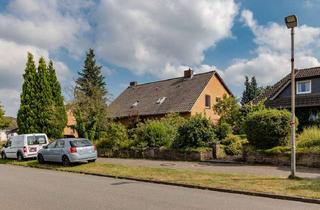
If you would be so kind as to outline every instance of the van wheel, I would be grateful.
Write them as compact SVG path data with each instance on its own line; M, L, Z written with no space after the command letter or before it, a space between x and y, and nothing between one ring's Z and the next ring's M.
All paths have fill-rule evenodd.
M37 157L38 161L40 164L44 164L45 162L45 161L42 154L39 154Z
M63 166L70 166L71 163L68 157L69 156L64 155L62 158L62 162Z
M17 155L17 160L19 161L23 161L24 159L24 158L21 152L18 152Z
M4 160L7 159L5 152L2 152L1 154L1 158Z

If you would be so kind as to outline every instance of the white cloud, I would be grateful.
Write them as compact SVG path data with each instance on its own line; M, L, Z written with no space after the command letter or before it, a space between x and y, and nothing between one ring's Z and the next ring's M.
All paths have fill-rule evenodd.
M138 74L150 73L160 77L169 77L175 74L182 69L180 66L188 65L195 66L201 65L204 58L204 51L215 44L220 40L231 36L231 29L235 15L237 14L238 7L233 0L217 0L213 1L205 0L200 0L191 2L182 0L174 1L152 1L134 0L122 1L102 0L97 11L96 16L97 27L96 48L99 56L106 61L128 69Z
M284 25L280 25L276 23L269 23L266 25L259 25L253 16L253 13L249 10L243 10L241 13L241 19L245 25L249 27L255 37L254 41L257 45L255 52L256 56L254 58L250 59L235 60L224 72L224 76L229 84L235 87L243 86L244 78L245 75L251 76L255 76L261 85L271 85L282 78L282 77L290 72L290 32ZM296 28L295 39L295 53L296 51L295 60L296 68L305 68L320 65L318 58L314 54L319 49L320 43L320 28L312 27L305 25L303 25Z
M52 0L48 1L36 0L27 1L23 0L15 0L8 2L7 11L0 14L0 37L3 39L25 45L30 45L49 50L55 50L64 47L72 53L78 55L79 51L79 44L83 39L82 35L86 32L90 30L90 26L86 20L82 17L78 11L89 6L90 4L71 4L70 1L63 0L65 1ZM83 5L83 7L78 6Z

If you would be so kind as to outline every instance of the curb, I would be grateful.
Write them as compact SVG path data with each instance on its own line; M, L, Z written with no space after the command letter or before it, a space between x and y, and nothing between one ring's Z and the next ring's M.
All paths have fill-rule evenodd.
M123 179L142 182L149 183L166 185L170 186L174 186L188 188L204 190L205 190L228 193L239 194L252 196L270 198L282 200L294 201L303 202L307 203L320 204L320 199L316 199L300 197L294 196L280 195L268 193L257 192L238 190L210 187L200 186L188 184L178 183L169 182L156 180L151 180L131 177L119 176L102 174L87 172L75 171L58 169L54 168L47 167L31 166L24 166L22 167L33 168L49 170L63 172L67 172L71 173L89 175L103 177L119 179ZM17 166L21 166L23 165L14 165ZM13 165L15 164L10 164Z

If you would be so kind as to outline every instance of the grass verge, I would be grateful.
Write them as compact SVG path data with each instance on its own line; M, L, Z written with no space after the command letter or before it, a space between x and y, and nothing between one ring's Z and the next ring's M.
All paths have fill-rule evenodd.
M156 181L164 181L172 183L185 184L197 186L236 190L240 190L254 192L269 193L278 195L295 196L307 198L320 199L320 179L290 179L278 177L266 176L262 176L243 174L218 173L184 170L146 167L128 166L104 163L98 163L80 164L69 167L64 167L60 165L52 164L40 164L35 160L19 162L11 160L0 160L0 164L8 164L58 170L65 171L88 173L92 173L120 177L126 177L138 179L142 179Z

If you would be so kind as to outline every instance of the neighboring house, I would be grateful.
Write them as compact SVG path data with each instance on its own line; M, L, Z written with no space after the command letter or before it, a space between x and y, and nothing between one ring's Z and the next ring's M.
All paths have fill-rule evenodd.
M213 111L213 105L225 95L233 95L229 89L225 84L222 79L216 71L207 72L194 75L191 69L184 71L184 77L180 77L142 84L137 84L137 82L130 82L130 86L121 93L109 106L109 117L124 124L130 123L130 119L137 117L141 119L160 118L169 113L178 113L182 116L188 117L197 113L200 113L212 120L215 124L220 117Z
M300 124L308 124L308 122L316 121L318 118L318 114L320 110L320 67L315 67L313 68L309 68L296 70L296 115L298 118ZM290 74L286 76L270 88L270 89L253 100L254 104L262 100L266 100L265 103L266 107L275 108L283 108L290 109L291 105L291 81Z
M0 130L0 141L6 141L12 136L18 135L17 133L18 129L17 122L16 118L10 117L6 117L10 120L10 124L9 127Z
M77 138L78 136L78 135L77 131L72 127L76 125L76 120L71 110L68 110L67 113L67 125L64 129L64 132L63 130L64 137L69 138Z

